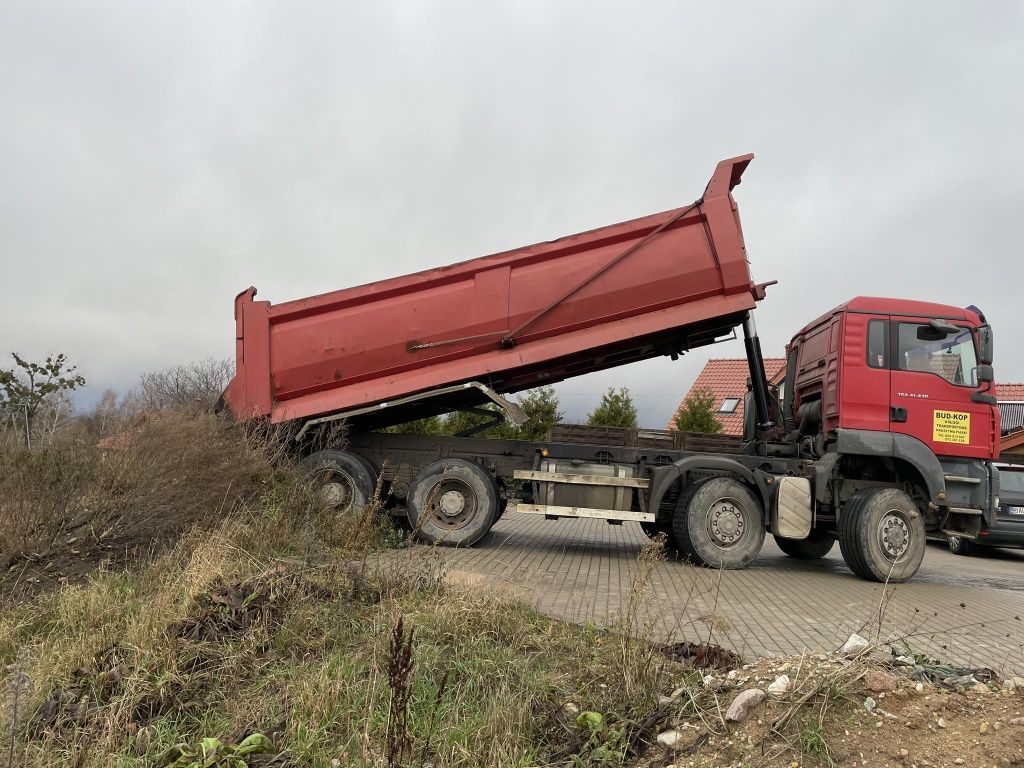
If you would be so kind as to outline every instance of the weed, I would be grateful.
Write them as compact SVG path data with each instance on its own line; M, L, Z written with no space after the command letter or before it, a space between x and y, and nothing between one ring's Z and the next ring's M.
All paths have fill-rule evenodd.
M579 714L576 719L576 725L587 733L588 737L579 755L574 756L573 763L578 766L605 765L616 765L621 763L625 757L628 745L625 729L620 725L613 725L608 717L600 713L592 711L586 711Z
M825 729L823 725L815 720L803 725L798 734L798 743L801 754L822 763L830 766L834 765L833 754L825 738Z
M201 739L197 745L180 744L173 747L160 757L157 764L161 768L247 768L246 757L273 752L273 744L265 735L257 733L249 736L236 745L226 744L213 736Z

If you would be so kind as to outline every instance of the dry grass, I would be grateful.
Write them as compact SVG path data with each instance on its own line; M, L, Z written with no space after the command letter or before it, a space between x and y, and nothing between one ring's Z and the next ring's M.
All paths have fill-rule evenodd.
M4 451L2 525L15 534L3 541L8 592L21 591L0 615L0 691L0 745L17 766L154 765L174 746L213 736L232 744L255 732L270 736L276 752L250 765L358 765L515 766L606 762L605 736L582 729L563 705L600 713L611 728L638 734L637 725L657 707L657 689L673 663L651 666L652 650L634 639L633 620L621 635L549 621L520 604L447 587L442 560L434 549L412 546L382 558L379 551L397 538L373 509L348 520L324 510L299 477L280 462L278 439L227 428L210 415L185 410L142 419L101 448L81 439L53 443L43 452ZM404 644L396 645L396 626L402 621ZM616 742L620 761L630 745Z
M309 567L299 558L274 558L262 544L265 521L228 522L214 533L195 533L137 573L99 573L81 587L67 587L14 609L0 618L0 662L11 663L28 649L26 712L16 723L0 716L0 731L15 732L21 764L35 766L78 765L151 764L168 748L212 735L232 742L257 731L270 736L283 764L399 765L494 766L561 764L594 751L586 736L561 707L568 701L624 724L635 722L655 706L652 690L627 695L622 686L621 645L603 633L546 620L525 607L446 589L429 551L414 548L405 562L327 561ZM226 629L221 637L185 640L181 628L208 617L211 601L235 585L241 594L278 595L274 602L253 601L259 612L251 622L216 622ZM396 625L404 623L402 658L396 659ZM62 702L57 715L41 720L46 702ZM396 698L396 660L403 683Z
M284 505L301 506L306 500L281 496L298 490L274 455L280 445L267 435L227 426L209 413L184 410L145 415L122 431L97 443L78 431L33 452L12 446L0 452L0 528L5 534L0 543L0 580L8 596L18 597L45 589L65 580L75 581L101 564L114 567L151 554L194 527L208 529L261 503L269 512Z

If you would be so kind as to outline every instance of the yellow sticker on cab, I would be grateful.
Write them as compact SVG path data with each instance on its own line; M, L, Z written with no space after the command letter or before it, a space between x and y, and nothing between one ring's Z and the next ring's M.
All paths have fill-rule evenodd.
M933 442L939 442L961 444L970 444L970 428L971 414L967 412L962 412L939 410L935 410L933 418Z

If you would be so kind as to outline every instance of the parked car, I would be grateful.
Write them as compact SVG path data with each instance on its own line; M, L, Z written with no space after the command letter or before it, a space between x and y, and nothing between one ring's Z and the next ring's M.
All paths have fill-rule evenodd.
M1024 466L1014 466L1000 465L1000 506L998 516L994 526L982 532L977 541L970 541L957 536L949 536L948 543L950 551L959 555L968 555L982 547L1024 547Z

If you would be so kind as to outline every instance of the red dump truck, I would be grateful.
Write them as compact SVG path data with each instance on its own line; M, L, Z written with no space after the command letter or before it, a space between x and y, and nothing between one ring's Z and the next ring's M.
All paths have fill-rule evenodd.
M738 569L756 558L767 532L794 558L822 558L838 540L847 566L864 579L903 581L918 570L929 530L972 539L992 522L998 503L998 413L993 395L992 332L980 310L905 300L857 298L827 313L796 334L787 348L787 370L781 393L767 384L753 313L767 286L751 279L734 190L753 155L721 161L699 200L681 208L457 264L281 304L257 301L252 287L235 299L237 370L220 403L237 418L296 423L299 446L317 445L316 434L339 420L349 425L346 450L317 450L305 458L329 500L341 507L366 505L379 483L390 514L404 518L424 541L467 546L477 542L507 509L554 518L584 517L637 522L695 563ZM750 373L745 433L739 450L698 450L676 443L547 442L392 434L379 429L436 414L481 408L521 423L524 413L504 395L579 375L732 339L741 327Z

